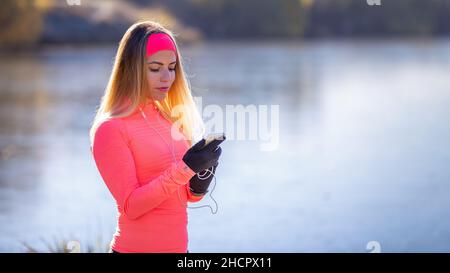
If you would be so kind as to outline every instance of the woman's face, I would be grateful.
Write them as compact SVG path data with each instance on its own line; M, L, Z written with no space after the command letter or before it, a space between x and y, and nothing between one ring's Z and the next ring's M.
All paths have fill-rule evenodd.
M153 54L147 58L147 77L148 83L150 90L149 92L152 99L159 101L165 99L169 91L171 86L175 79L176 56L174 52L170 50L162 50Z

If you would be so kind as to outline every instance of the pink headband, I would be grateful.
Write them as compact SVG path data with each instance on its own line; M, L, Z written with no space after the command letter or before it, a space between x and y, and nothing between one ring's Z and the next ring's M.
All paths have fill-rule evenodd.
M147 42L146 53L147 57L161 50L172 50L176 55L176 47L174 43L168 34L164 33L156 33L149 35Z

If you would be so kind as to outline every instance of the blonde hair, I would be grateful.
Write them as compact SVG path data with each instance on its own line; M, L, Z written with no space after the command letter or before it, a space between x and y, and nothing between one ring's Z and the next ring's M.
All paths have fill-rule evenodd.
M104 120L112 118L126 117L136 111L138 106L149 98L148 89L148 84L146 74L146 45L148 36L154 33L162 32L168 34L172 39L176 47L176 57L175 79L166 98L161 101L153 101L164 116L168 119L180 125L180 130L191 145L195 134L195 130L204 131L204 124L193 99L191 92L190 86L182 66L181 54L174 38L174 34L158 23L151 21L143 21L134 24L126 31L120 42L109 81L99 107L97 111L90 130L90 141L92 146L96 130ZM178 109L182 108L182 111L174 111L176 106ZM179 115L173 116L174 112Z

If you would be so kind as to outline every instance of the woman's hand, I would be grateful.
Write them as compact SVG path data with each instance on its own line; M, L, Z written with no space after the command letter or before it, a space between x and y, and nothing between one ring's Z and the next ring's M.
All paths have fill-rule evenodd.
M194 175L190 180L190 191L196 195L200 195L204 194L209 191L207 190L211 182L214 177L216 169L218 165L217 163L217 165L212 167L212 171L211 169L205 170L203 171L199 174Z
M210 144L203 148L206 139L202 139L187 151L183 157L183 160L189 168L191 168L194 172L198 173L213 166L218 166L218 160L222 152L221 147L216 144Z

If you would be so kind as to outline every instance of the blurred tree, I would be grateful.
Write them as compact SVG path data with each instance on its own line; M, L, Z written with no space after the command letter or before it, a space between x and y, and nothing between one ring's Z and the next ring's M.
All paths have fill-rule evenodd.
M64 0L3 0L0 12L0 22L2 26L0 33L0 47L13 47L31 45L37 42L50 43L79 43L115 42L119 40L128 26L139 19L159 20L182 36L188 36L187 40L195 41L202 37L222 39L252 39L330 37L389 36L444 35L450 34L450 0L402 0L382 1L382 6L369 6L365 0L192 0L108 0L84 1L81 6L68 6Z
M52 0L2 0L0 12L0 25L2 26L0 29L0 47L10 47L25 46L35 44L39 39L41 31L42 33L43 16L46 9L50 7Z
M201 0L168 0L164 2L174 13L178 17L187 24L200 29L210 38L237 38L241 39L283 37L302 37L306 23L307 11L314 0L244 0L217 0L213 1Z
M334 36L338 37L355 36L385 36L424 35L438 35L450 33L450 19L447 15L450 10L450 0L405 0L383 1L381 6L369 6L366 0L229 0L158 0L154 0L150 2L166 6L171 11L184 23L200 29L209 38L260 38L283 37L311 37ZM142 0L133 0L142 3Z
M450 30L450 18L448 14L450 10L450 0L406 0L382 1L382 6L369 6L365 0L342 0L338 1L330 0L315 0L313 5L310 11L308 27L306 31L306 36L314 37L327 36L398 36L435 35L449 34Z

